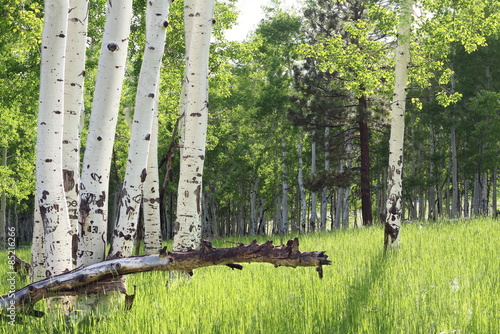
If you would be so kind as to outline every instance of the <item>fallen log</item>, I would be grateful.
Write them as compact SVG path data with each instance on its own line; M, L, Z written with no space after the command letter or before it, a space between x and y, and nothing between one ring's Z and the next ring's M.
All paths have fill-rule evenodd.
M226 265L233 269L242 269L242 266L235 263L255 262L270 263L276 267L283 266L291 267L308 266L316 267L320 278L323 276L322 266L331 264L325 252L300 252L297 238L282 246L274 246L271 240L259 245L255 240L250 244L227 248L215 248L209 241L204 241L200 249L195 251L181 252L167 252L165 248L158 254L132 257L122 257L118 254L102 262L84 267L30 284L22 288L0 296L0 315L23 314L41 317L44 313L33 309L36 303L45 298L69 295L104 293L111 291L117 291L128 296L125 286L121 277L130 274L151 271L183 271L192 274L193 269L216 265Z

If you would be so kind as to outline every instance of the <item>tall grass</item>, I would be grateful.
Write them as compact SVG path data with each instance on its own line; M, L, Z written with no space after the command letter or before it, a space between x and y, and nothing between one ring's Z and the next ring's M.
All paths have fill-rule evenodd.
M264 264L247 264L242 271L221 267L198 269L191 280L178 280L166 286L167 274L160 272L131 275L128 280L128 286L137 285L137 296L132 310L124 312L119 304L107 314L89 318L77 324L68 325L61 319L20 317L23 323L13 327L1 322L0 333L255 333L500 333L500 237L499 222L492 220L469 221L423 225L413 224L403 226L403 242L399 251L383 255L383 231L378 227L311 234L300 236L301 251L326 250L333 264L324 268L324 277L321 281L313 268L277 268ZM0 292L4 293L8 289L4 276L0 276ZM0 274L6 270L6 256L2 252ZM28 251L19 250L18 254L26 256Z

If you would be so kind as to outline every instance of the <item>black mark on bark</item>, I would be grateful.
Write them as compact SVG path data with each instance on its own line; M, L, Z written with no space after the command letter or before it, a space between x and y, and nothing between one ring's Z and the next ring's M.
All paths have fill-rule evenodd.
M119 49L117 44L113 43L109 43L107 46L108 50L112 52L113 52Z
M147 176L147 172L145 167L142 171L141 176L141 181L142 183L145 182Z
M63 180L64 188L65 192L71 191L74 188L75 184L74 175L74 171L63 169Z

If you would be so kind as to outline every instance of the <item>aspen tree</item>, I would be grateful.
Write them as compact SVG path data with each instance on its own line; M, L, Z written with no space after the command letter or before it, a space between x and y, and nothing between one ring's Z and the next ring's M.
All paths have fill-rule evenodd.
M404 0L401 5L400 20L398 30L398 40L395 55L396 59L395 72L395 82L392 106L391 125L391 130L389 146L389 165L388 184L387 213L385 225L385 249L399 246L402 215L402 183L403 161L404 131L404 117L406 101L406 94L408 67L410 56L410 44L411 24L413 13L413 0Z
M197 249L201 241L201 211L203 166L205 157L205 149L208 115L208 65L211 30L214 23L214 0L185 0L184 14L186 50L185 89L185 122L178 191L177 215L174 227L175 232L173 249L176 251ZM187 33L191 28L191 34Z
M39 210L44 236L35 240L39 242L44 242L45 256L45 262L44 277L51 277L72 269L71 253L72 245L72 235L63 186L62 156L63 126L65 53L67 36L68 7L68 1L46 0L44 6L45 18L42 37L40 85L36 162L36 173L37 205ZM36 244L34 249L41 249Z
M123 81L124 77L132 12L132 0L127 0L108 2L106 20L99 61L93 102L82 169L80 190L79 245L77 256L77 265L87 265L103 261L105 257L107 235L108 203L108 190L111 159Z
M158 136L158 121L157 104L153 121L151 132L151 137L148 156L147 167L147 175L143 189L143 206L144 228L144 248L146 254L157 254L162 247L162 239L160 219L160 192L158 172L158 160L157 156Z
M63 178L70 223L73 235L73 245L74 249L73 256L76 256L78 218L80 166L80 121L84 108L85 53L86 49L88 20L88 0L69 0L68 33L65 60L64 109L63 152ZM72 261L76 261L75 257Z
M169 8L172 1L152 0L147 2L146 11L146 44L144 50L144 55L139 78L131 137L128 155L128 161L119 206L119 213L113 236L111 255L119 251L125 256L130 256L137 231L138 218L144 183L147 177L148 153L152 136L152 128L153 120L157 110L158 88L160 77L160 72L168 23Z

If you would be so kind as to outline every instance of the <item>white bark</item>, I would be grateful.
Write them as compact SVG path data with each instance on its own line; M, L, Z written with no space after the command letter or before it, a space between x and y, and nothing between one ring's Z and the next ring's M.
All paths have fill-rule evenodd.
M134 116L126 169L119 206L119 214L113 234L112 248L110 252L111 255L119 251L125 256L131 256L137 229L139 211L144 183L147 177L147 169L148 153L150 145L153 119L157 108L159 79L168 22L169 8L172 1L149 0L146 7L146 41L136 97Z
M162 247L162 239L160 219L160 193L158 170L158 159L157 155L158 143L158 121L157 106L156 108L155 116L153 120L148 157L147 176L144 184L143 197L144 236L144 246L146 254L152 254L157 253Z
M387 213L385 228L385 247L395 247L399 246L402 215L402 184L403 162L404 130L404 116L406 101L406 94L408 67L410 56L410 46L411 24L413 13L413 0L404 0L401 5L400 21L398 31L398 42L395 55L396 59L394 95L392 104L391 129L389 148L389 163L388 186Z
M208 67L209 51L214 9L214 0L201 0L197 1L185 0L184 14L186 50L185 89L185 127L181 160L177 207L177 215L174 228L175 232L173 249L177 251L195 249L199 246L201 239L201 206L203 167L205 156L205 149L208 115ZM188 33L192 27L192 33Z
M81 116L84 110L84 89L85 67L85 57L87 37L88 15L88 0L69 0L68 36L66 47L66 57L64 95L64 111L63 150L63 172L64 186L69 215L70 223L73 235L73 256L76 256L78 216L80 167L80 124ZM72 261L76 261L75 257Z
M45 18L42 37L40 91L36 161L36 187L38 200L36 204L39 208L44 231L46 257L45 270L45 277L50 277L72 269L71 251L72 247L72 234L65 197L63 183L62 158L64 91L65 52L66 46L68 14L68 1L62 1L46 0L44 7Z
M124 77L132 12L132 0L127 0L108 2L106 20L98 67L94 97L81 176L79 238L79 247L77 257L77 265L87 265L104 260L106 247L108 210L108 190L111 159L123 81Z
M32 242L32 253L31 264L30 281L35 282L41 280L45 278L45 274L44 270L46 261L45 244L44 230L39 208L39 206L35 204L34 220ZM35 203L38 203L38 197L35 193Z

